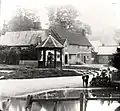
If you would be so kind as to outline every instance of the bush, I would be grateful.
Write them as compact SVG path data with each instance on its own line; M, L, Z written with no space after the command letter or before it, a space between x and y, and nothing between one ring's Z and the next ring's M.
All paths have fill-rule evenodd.
M11 64L15 65L19 64L20 56L20 50L16 47L0 46L0 63L3 64L3 63L7 64Z
M36 46L35 45L31 45L31 46L25 49L21 49L20 59L23 60L37 60L37 53Z

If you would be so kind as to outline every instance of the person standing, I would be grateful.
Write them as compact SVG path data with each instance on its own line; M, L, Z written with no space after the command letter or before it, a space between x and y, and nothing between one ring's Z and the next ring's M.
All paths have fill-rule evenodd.
M83 86L84 88L85 79L85 75L84 73L82 77L83 82Z
M88 73L85 77L85 82L87 88L88 86L88 84L89 76Z

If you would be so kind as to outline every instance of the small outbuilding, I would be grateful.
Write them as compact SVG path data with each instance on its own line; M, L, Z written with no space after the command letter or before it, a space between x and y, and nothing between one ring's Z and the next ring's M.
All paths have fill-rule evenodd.
M42 42L43 43L38 44L36 48L37 48L38 54L38 67L41 68L52 68L61 67L62 69L62 52L64 51L62 51L64 47L60 42L50 35Z
M116 52L117 48L117 46L102 46L98 48L97 59L98 57L98 63L101 64L108 64L109 61L113 58L113 54Z

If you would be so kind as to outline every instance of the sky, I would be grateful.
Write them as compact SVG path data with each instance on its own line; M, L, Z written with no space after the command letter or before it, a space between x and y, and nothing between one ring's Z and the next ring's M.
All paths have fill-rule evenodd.
M106 40L108 40L108 37L112 39L114 35L114 31L117 29L120 29L120 0L2 0L1 12L0 23L1 24L2 24L4 20L9 20L14 16L16 7L21 6L19 7L35 9L37 14L40 15L40 19L42 23L43 27L45 27L45 25L48 21L47 12L46 7L50 5L56 6L58 5L71 4L75 6L78 10L80 12L80 16L79 19L85 23L89 24L90 25L92 30L92 35L89 37L98 38L96 39L100 38L102 42L106 41L107 42ZM112 40L111 43L113 42Z

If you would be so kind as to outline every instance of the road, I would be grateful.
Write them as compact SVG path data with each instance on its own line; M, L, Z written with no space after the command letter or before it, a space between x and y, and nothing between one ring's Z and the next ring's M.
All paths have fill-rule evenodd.
M82 80L82 76L74 76L72 77L59 77L47 78L31 79L21 79L17 80L19 79L13 80L0 80L0 96L5 96L9 97L14 96L21 95L29 93L33 93L46 90L50 89L63 88L69 87L73 88L78 87L83 87ZM90 74L89 81L90 81L92 77Z

